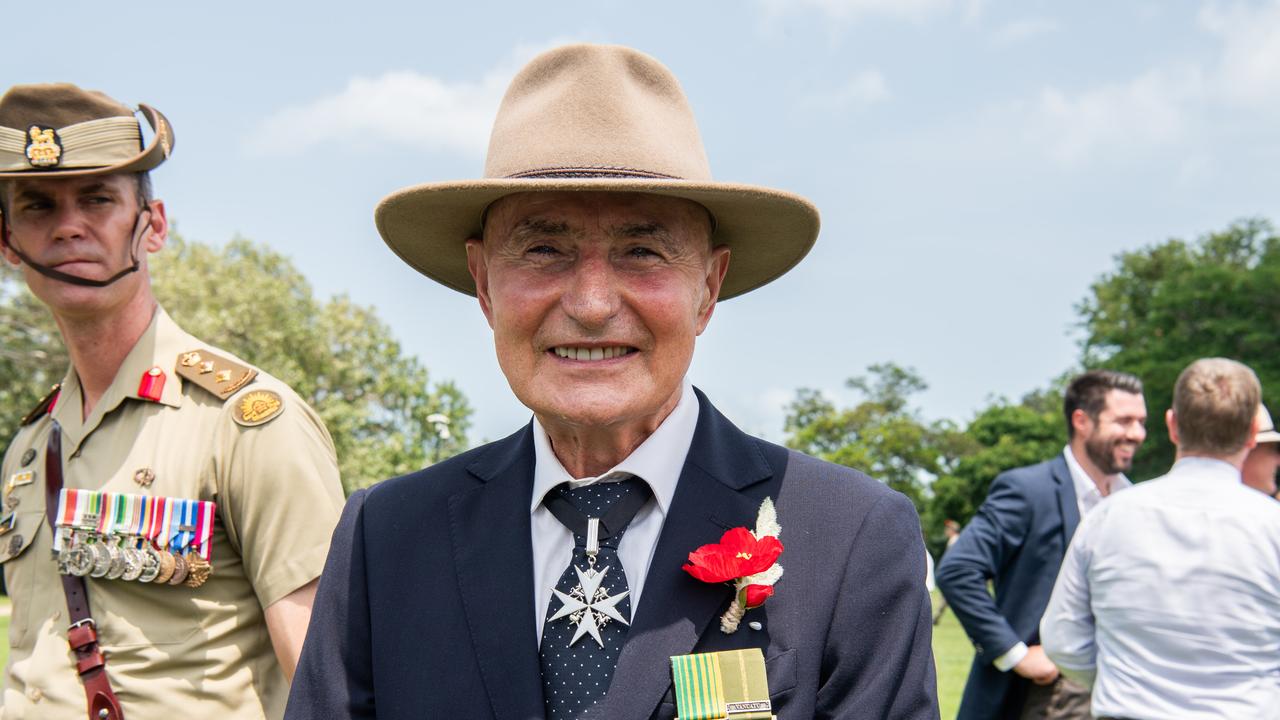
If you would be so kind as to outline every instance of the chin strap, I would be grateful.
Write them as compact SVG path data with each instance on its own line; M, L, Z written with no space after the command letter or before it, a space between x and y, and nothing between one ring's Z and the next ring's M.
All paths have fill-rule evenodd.
M45 277L75 285L90 287L105 287L140 269L140 261L138 257L138 247L150 224L151 209L145 208L139 211L130 246L130 265L105 280L95 280L81 277L62 272L54 268L36 263L10 241L8 227L4 228L3 241L23 263Z

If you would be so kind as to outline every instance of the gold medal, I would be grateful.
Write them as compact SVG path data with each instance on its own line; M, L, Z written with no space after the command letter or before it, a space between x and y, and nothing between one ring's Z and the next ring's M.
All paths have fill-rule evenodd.
M159 584L167 583L174 573L176 566L175 558L173 554L164 550L158 551L160 566L159 572L152 582Z
M186 560L182 555L174 554L175 564L175 569L172 577L168 579L167 584L172 585L181 585L186 579L189 572L189 566Z
M187 557L188 571L188 576L185 583L188 587L197 588L204 584L212 573L213 569L211 564L198 552L194 552Z

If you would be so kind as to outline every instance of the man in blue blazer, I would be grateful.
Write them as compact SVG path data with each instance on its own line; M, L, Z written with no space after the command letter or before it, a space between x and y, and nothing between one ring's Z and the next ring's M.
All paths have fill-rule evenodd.
M656 60L628 48L575 44L536 57L512 82L494 126L484 180L416 186L384 199L376 215L383 238L407 263L446 286L476 295L493 332L500 365L514 393L535 415L530 425L500 441L352 495L336 532L290 698L287 718L565 718L670 719L677 713L670 661L673 656L741 648L762 650L772 713L781 718L937 718L930 617L918 519L907 498L858 472L810 458L741 433L685 380L696 338L706 327L717 300L747 292L781 275L802 258L817 237L817 211L803 198L779 191L712 181L691 112L674 76ZM693 550L723 540L724 563L754 566L743 583L703 582L684 569ZM767 550L780 540L784 549L775 562Z
M1089 691L1063 678L1039 646L1038 629L1066 550L1082 516L1113 492L1131 485L1123 472L1131 467L1134 454L1145 438L1146 409L1140 380L1130 374L1098 369L1075 377L1066 390L1063 407L1070 441L1062 453L1049 461L1004 472L993 481L985 502L937 567L936 582L973 643L975 654L957 720L1040 718L1089 720ZM994 585L994 599L988 590L988 581Z

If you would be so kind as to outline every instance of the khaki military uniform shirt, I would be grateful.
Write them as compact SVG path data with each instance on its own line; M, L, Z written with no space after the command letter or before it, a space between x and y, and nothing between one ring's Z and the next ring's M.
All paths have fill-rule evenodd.
M264 622L264 609L319 576L343 501L332 441L317 414L283 383L262 373L226 400L175 373L179 356L195 349L231 358L182 331L160 308L151 325L129 354L113 382L87 418L82 418L82 395L74 370L69 372L52 412L23 427L3 458L1 481L23 471L34 471L35 481L6 489L16 522L0 539L0 560L12 606L9 656L3 700L2 718L86 718L85 696L67 642L67 611L45 514L45 447L54 419L61 425L65 487L215 501L217 508L212 544L213 575L200 588L86 578L90 605L108 661L107 672L129 720L186 718L279 718L289 691ZM237 421L237 410L250 393L266 390L283 400L278 415L251 427ZM138 397L140 378L153 366L162 369L166 379L158 403ZM135 473L146 468L155 476L149 487L136 482Z

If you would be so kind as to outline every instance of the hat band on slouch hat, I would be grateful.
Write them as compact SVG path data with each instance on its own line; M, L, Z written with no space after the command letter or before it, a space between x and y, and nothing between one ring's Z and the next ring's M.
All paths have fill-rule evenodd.
M136 156L143 147L137 121L131 117L112 117L82 122L59 129L33 125L25 132L6 127L0 127L0 172L11 172L34 168L93 168L121 164ZM46 160L40 160L41 155L32 150L42 146L49 148Z

